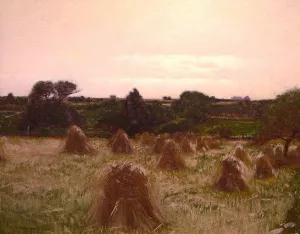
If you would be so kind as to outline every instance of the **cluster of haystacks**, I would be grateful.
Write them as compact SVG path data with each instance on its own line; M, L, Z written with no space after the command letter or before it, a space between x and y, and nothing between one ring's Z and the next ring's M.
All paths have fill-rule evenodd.
M242 145L238 145L235 149L233 156L237 159L243 162L245 165L249 166L253 163L252 162L248 154Z
M244 173L244 165L241 161L231 157L226 157L222 162L221 174L220 175L215 184L216 189L223 191L233 192L236 191L245 191L249 189L249 187L245 178Z
M0 162L4 162L7 161L7 156L4 150L4 146L6 141L6 138L5 137L1 137L0 140Z
M188 137L184 137L182 141L181 146L182 153L186 154L193 153L195 152L194 148L192 146L190 141Z
M255 170L254 177L261 179L263 179L275 177L275 171L271 163L269 158L273 156L269 156L267 152L265 151L261 154L260 154L256 160Z
M155 136L153 133L145 132L143 132L140 137L140 142L142 145L151 146L152 146L156 137Z
M161 209L160 205L155 196L150 178L146 171L139 166L124 162L118 163L107 164L103 169L100 176L100 186L99 194L89 213L89 221L93 226L110 228L121 231L126 231L138 229L147 232L155 230L159 227L166 223L164 216Z
M184 160L180 153L178 145L176 144L174 140L168 139L170 140L166 140L162 150L162 153L158 159L156 163L157 167L162 169L169 170L178 170L186 168L186 165Z
M68 130L67 137L63 150L63 152L68 153L81 154L79 155L90 154L96 153L92 146L89 145L87 141L87 139L84 133L78 126L74 125L72 125Z
M163 135L158 135L155 140L154 142L153 151L156 154L161 154L162 152L163 147L167 138Z
M207 146L205 141L200 137L198 139L197 137L196 146L196 150L199 151L205 152L205 151L209 150L208 146Z
M129 139L126 133L126 132L121 129L119 129L115 135L113 137L113 141L111 146L112 150L113 153L118 154L123 154L132 153L133 150L131 145L129 141Z

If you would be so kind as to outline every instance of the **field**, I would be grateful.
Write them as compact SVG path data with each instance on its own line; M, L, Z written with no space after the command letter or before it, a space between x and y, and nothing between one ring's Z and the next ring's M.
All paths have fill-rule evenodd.
M218 166L221 159L232 151L238 142L224 142L220 150L212 150L207 153L196 153L185 158L189 167L186 171L175 173L169 173L158 170L154 168L155 158L150 149L133 142L135 153L129 156L122 155L114 156L107 146L107 140L99 138L89 139L98 152L96 156L86 156L70 155L59 153L65 139L59 138L32 138L8 137L5 149L9 158L8 162L0 165L0 233L114 233L113 231L92 229L86 221L89 209L97 193L97 179L102 167L108 162L114 160L135 162L149 170L156 180L156 192L161 202L166 217L170 224L164 228L157 230L158 233L246 233L267 233L285 221L287 212L293 204L293 193L290 185L295 173L292 169L280 169L276 179L266 180L250 179L251 191L246 193L227 193L216 191L212 186L218 172ZM254 158L259 153L257 148L248 146L247 149Z

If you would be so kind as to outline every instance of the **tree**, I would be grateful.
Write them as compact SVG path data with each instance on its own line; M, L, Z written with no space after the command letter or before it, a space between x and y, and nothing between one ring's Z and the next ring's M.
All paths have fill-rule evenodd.
M145 105L145 103L142 96L140 95L139 91L135 88L128 94L130 95L127 95L125 103L125 110L126 114L133 124L142 124L143 120L143 108Z
M192 122L196 123L203 122L207 117L207 109L210 104L211 104L212 100L210 97L200 92L194 91L185 91L180 95L180 99L172 103L171 107L183 117L190 119Z
M171 100L173 99L169 96L163 96L163 100Z
M60 127L64 128L71 124L80 124L83 122L83 118L79 115L77 111L71 107L67 105L66 98L71 94L77 92L76 88L77 88L76 84L68 81L60 81L53 83L50 81L39 81L34 84L28 97L28 102L27 109L25 113L20 122L19 127L20 130L31 130L35 128Z
M13 93L10 92L10 94L9 92L5 99L5 102L9 104L13 104L17 101L16 100L13 94Z
M292 141L296 136L300 134L300 88L295 88L285 92L282 94L277 96L273 104L271 104L262 122L262 128L261 126L260 136L264 141L272 139L281 139L285 141L284 152L284 156L286 156L288 151L289 146Z
M55 94L54 85L51 81L39 81L34 84L28 97L28 100L29 104L35 105L48 100Z
M56 97L59 101L65 101L68 96L75 93L79 92L79 90L77 90L77 85L71 82L67 81L59 81L53 84L54 88Z

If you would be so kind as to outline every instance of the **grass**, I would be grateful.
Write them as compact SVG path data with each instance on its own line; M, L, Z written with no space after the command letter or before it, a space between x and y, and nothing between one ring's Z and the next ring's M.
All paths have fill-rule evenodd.
M224 126L227 128L232 130L232 135L235 136L247 135L251 135L255 136L257 133L259 129L260 124L259 121L247 121L227 120L216 119L212 119L199 126L197 126L197 129L200 130L201 134L208 135L211 129L220 126Z
M114 233L113 231L103 230L96 230L90 227L86 221L87 214L97 192L97 180L100 170L106 162L117 160L126 160L135 162L147 168L156 179L157 192L170 225L164 229L157 231L162 233L267 233L284 221L288 209L292 206L293 198L292 190L289 185L294 175L294 171L289 169L281 169L278 173L278 178L271 180L250 180L251 191L247 193L226 193L216 191L211 187L218 171L218 164L221 160L234 146L234 142L226 142L221 150L212 150L205 154L199 153L187 158L188 170L180 172L169 173L154 169L155 157L148 149L134 143L135 154L128 156L123 155L113 156L106 144L106 140L95 138L90 141L98 151L97 156L83 156L60 154L59 150L63 143L62 139L46 138L9 138L5 146L5 150L9 158L9 162L0 165L0 233L88 233ZM257 152L254 148L250 152Z

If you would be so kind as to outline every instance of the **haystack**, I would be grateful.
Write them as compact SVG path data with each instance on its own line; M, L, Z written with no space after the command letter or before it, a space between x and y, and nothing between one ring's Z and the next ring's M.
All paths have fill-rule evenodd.
M63 152L70 153L79 154L81 155L86 154L90 154L95 153L95 151L87 142L86 136L85 135L83 131L77 126L76 125L72 125L69 129L67 134L67 138L64 147Z
M90 209L88 221L93 225L101 228L103 227L126 231L138 229L146 232L155 230L166 222L159 204L153 191L154 190L149 176L145 170L139 166L124 162L118 163L107 164L103 169L100 176L100 187L99 194L95 202Z
M198 151L202 151L204 152L208 150L208 146L206 145L205 140L204 142L200 136L199 138L197 138L196 146L196 150Z
M195 151L191 144L190 140L186 137L182 140L181 148L182 152L183 153L187 154L191 153L194 153Z
M4 137L0 137L0 162L3 162L7 161L7 156L4 150L4 145L6 141L6 138Z
M107 146L110 147L111 147L116 138L118 134L125 133L126 135L126 132L122 129L118 129L116 133L109 138L108 141Z
M297 166L297 168L300 164L300 144L299 146L293 145L291 146L290 146L288 151L287 154L287 164L291 166Z
M166 139L167 138L162 135L158 135L155 140L154 142L153 151L156 154L161 154L162 152L162 150L166 140Z
M220 149L220 141L210 138L205 139L204 141L209 149Z
M196 141L197 140L197 136L195 135L196 134L191 131L189 131L185 134L185 138L186 136L192 143L192 141Z
M236 191L242 191L249 190L249 187L247 183L243 173L244 167L242 163L238 160L234 158L228 157L222 161L222 169L221 174L215 184L215 186L218 190L231 192Z
M136 133L134 136L133 140L136 142L140 141L141 134L140 133Z
M254 177L261 179L274 177L275 175L275 171L269 159L269 157L266 153L262 153L264 154L259 155L256 161L255 172Z
M273 150L273 156L275 157L269 158L271 163L274 168L278 168L287 164L287 159L284 157L283 152L283 147L280 145L276 145Z
M155 135L152 133L147 132L143 132L141 136L140 137L140 143L144 145L149 146L153 145L155 139Z
M118 130L117 134L115 135L114 140L112 144L112 152L116 154L120 154L125 153L125 154L130 153L132 153L133 150L131 145L130 144L127 134L122 130Z
M181 155L180 154L179 149L177 145L174 140L166 140L166 141L162 150L162 153L156 163L157 167L162 169L169 170L177 170L184 169L186 166L185 162Z
M175 132L175 133L171 135L171 137L176 143L181 144L182 141L184 137L184 133L180 132Z
M253 163L252 162L249 156L246 151L242 145L238 145L235 149L233 156L237 159L242 161L245 165L249 166Z

